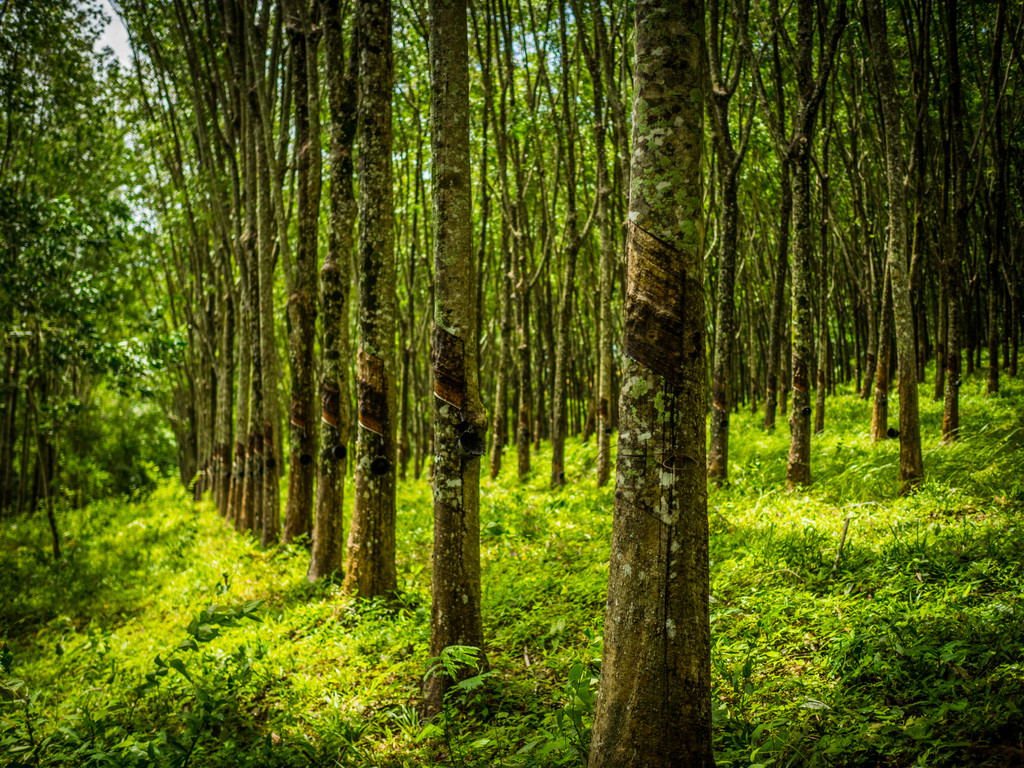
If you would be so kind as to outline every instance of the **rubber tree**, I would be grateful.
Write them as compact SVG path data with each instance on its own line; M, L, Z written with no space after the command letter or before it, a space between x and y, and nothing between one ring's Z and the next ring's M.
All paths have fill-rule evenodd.
M792 272L792 381L793 395L789 421L790 427L790 445L787 461L787 480L790 485L810 484L811 480L810 438L811 434L810 373L813 327L812 273L813 251L811 180L812 147L817 115L830 73L840 35L846 23L846 2L839 1L816 75L813 70L814 30L817 13L812 0L799 0L797 10L796 80L798 97L789 152L793 165L793 222L794 248ZM826 30L821 28L818 36L826 35Z
M348 545L348 566L344 584L345 592L365 598L392 593L396 588L395 550L397 418L395 327L396 321L396 267L394 250L392 168L392 41L390 0L358 0L356 7L359 35L359 72L361 95L358 111L360 127L358 218L359 307L358 312L357 399L358 422L354 508Z
M433 479L434 530L432 568L431 655L435 657L451 645L482 647L479 522L479 488L481 457L485 450L486 415L480 399L477 354L477 273L473 250L469 125L469 77L466 0L431 0L430 53L431 91L431 180L435 237L433 243L435 285L433 342L432 346L434 450ZM438 673L428 678L426 687L428 710L439 712L452 678Z
M321 0L329 115L329 218L328 249L320 275L320 299L323 321L323 360L320 386L321 420L312 551L307 577L310 581L341 572L344 548L343 527L344 486L350 430L350 387L347 361L349 346L349 317L348 306L353 238L357 212L353 186L353 147L357 115L356 70L358 63L353 55L346 68L340 0ZM357 48L350 40L350 53L355 54Z
M288 352L291 385L289 419L288 491L283 538L288 541L312 532L318 424L315 412L314 351L317 298L316 272L318 260L318 232L321 191L321 145L318 53L321 31L313 28L310 17L309 0L289 0L284 5L285 21L292 52L292 85L294 96L296 172L296 202L298 237L287 305L288 329Z
M635 7L636 42L632 156L623 341L625 359L620 398L620 428L603 660L589 760L589 768L712 766L711 725L708 526L707 512L705 312L703 294L703 215L704 2L641 0Z
M721 210L720 215L721 234L718 255L715 338L712 372L709 460L709 475L721 484L728 480L728 458L730 391L728 380L736 330L735 315L735 290L737 259L737 237L739 222L738 179L744 156L751 123L751 114L741 128L739 146L734 140L729 117L730 104L739 84L743 68L742 47L736 53L736 59L724 68L720 43L724 26L719 0L711 0L709 16L710 27L707 46L709 83L707 87L708 114L718 160L717 167ZM746 8L740 8L737 13L746 13Z
M900 462L900 482L905 487L923 480L923 462L921 448L914 322L907 251L906 186L909 180L903 153L901 103L896 90L896 77L887 37L885 11L880 0L866 0L873 62L880 93L885 130L886 165L889 209L888 267L895 324L898 366Z

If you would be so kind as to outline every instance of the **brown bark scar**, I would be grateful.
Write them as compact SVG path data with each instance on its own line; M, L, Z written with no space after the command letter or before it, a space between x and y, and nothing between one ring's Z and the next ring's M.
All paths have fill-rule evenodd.
M332 427L337 428L339 424L340 414L340 392L339 388L336 384L329 382L325 382L323 386L321 398L321 417L322 421Z
M438 398L460 410L465 406L467 385L465 371L465 343L462 339L435 324L433 333L432 356L435 374L434 393Z
M359 348L357 361L358 415L360 425L372 432L383 437L386 417L386 394L384 360Z
M681 384L685 337L684 309L686 304L686 278L678 250L636 225L630 222L627 258L627 293L625 298L623 344L624 354L674 384Z

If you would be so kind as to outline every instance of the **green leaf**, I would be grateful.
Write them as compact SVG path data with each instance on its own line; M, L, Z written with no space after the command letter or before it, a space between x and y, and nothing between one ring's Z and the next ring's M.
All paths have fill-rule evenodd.
M195 682L187 670L183 661L177 658L173 658L168 661L168 666L176 670L184 676L190 682Z

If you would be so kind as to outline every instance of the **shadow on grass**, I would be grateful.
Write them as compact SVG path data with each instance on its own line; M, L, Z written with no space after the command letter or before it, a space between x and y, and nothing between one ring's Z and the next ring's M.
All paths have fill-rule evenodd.
M12 638L27 636L58 617L66 617L79 629L93 622L106 627L136 613L150 600L158 571L172 570L188 558L199 529L197 513L162 515L149 509L148 517L126 518L125 511L158 504L187 503L163 494L134 506L120 500L96 503L80 510L62 513L57 520L64 534L61 561L54 564L49 547L49 534L43 514L4 520L0 528L0 633Z

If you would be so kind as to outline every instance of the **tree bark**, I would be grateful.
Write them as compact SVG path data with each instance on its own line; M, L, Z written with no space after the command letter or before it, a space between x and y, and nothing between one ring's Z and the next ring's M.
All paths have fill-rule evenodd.
M779 230L777 239L776 264L772 303L770 313L769 343L765 407L765 414L762 426L767 431L771 431L775 428L778 399L779 371L781 357L782 343L786 335L784 325L785 321L786 278L789 271L788 255L790 222L792 211L791 165L788 158L781 161L780 178L780 197Z
M959 397L961 362L962 266L967 261L968 245L968 211L969 203L967 185L968 158L964 140L964 120L965 110L959 56L957 0L945 0L947 70L949 79L949 111L953 193L952 208L952 240L944 255L943 263L948 315L946 354L946 375L942 427L942 442L957 440L960 426L959 411Z
M348 565L344 591L365 598L391 594L398 588L395 561L395 499L397 440L395 333L396 311L392 173L392 41L390 0L356 0L359 35L359 71L361 87L359 173L359 228L358 239L359 285L357 384L358 428L355 476L355 503L348 545Z
M312 547L307 579L311 582L323 577L341 574L344 549L344 487L350 431L350 386L347 360L349 356L349 318L348 305L353 239L357 214L353 185L353 162L352 149L356 128L357 101L355 43L350 41L351 60L346 69L340 0L320 0L324 39L329 113L329 165L330 185L329 202L330 224L327 254L321 272L320 298L323 320L323 367L320 385L321 421Z
M432 361L434 380L433 414L434 432L434 462L433 477L434 529L430 652L436 658L449 645L483 647L480 574L479 503L480 457L484 454L487 422L479 392L477 357L476 267L472 245L473 225L470 177L469 108L469 71L466 0L430 0L432 22L430 30L432 183L434 233L435 304ZM436 674L425 681L428 711L439 712L452 678Z
M297 173L296 207L298 222L298 235L291 290L287 304L291 400L289 412L289 451L288 490L283 538L287 542L312 532L313 492L318 465L316 461L318 424L314 404L314 350L317 307L316 284L318 228L321 191L321 145L320 141L318 55L320 33L312 29L306 5L310 0L288 0L283 7L291 46L296 141L295 145ZM283 220L278 226L287 227Z
M703 2L663 3L655 0L636 4L636 53L628 258L623 347L626 358L620 405L620 433L604 652L589 763L589 768L687 766L706 768L714 765L711 744L709 578L705 435L706 373L702 241L703 20Z
M923 480L923 462L920 439L917 363L914 333L914 315L907 253L906 186L909 180L903 153L901 131L902 119L891 52L888 44L885 12L881 0L868 0L867 7L872 51L880 93L884 122L889 213L888 265L890 290L895 322L899 381L898 385L899 399L900 480L903 490Z
M887 439L888 425L888 407L891 349L893 330L893 292L890 276L890 270L887 265L883 280L883 297L879 335L877 346L878 358L876 365L871 427L871 437L875 442Z

